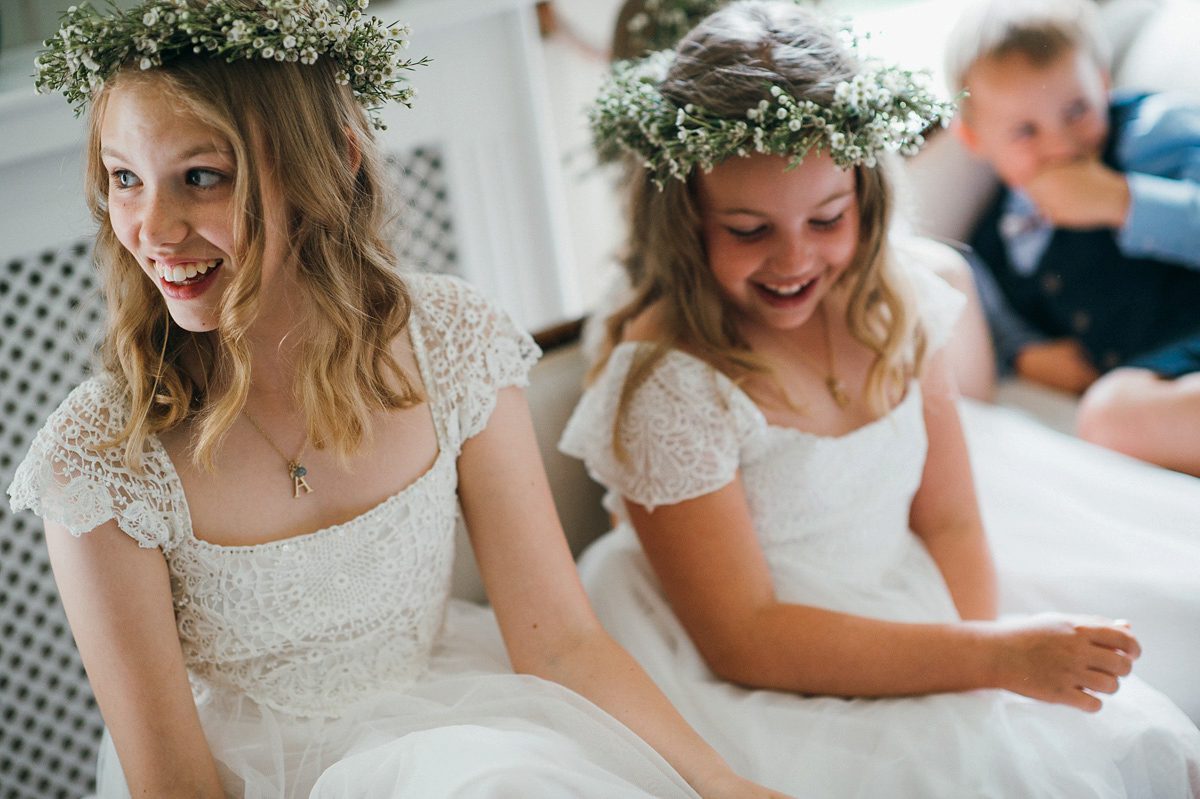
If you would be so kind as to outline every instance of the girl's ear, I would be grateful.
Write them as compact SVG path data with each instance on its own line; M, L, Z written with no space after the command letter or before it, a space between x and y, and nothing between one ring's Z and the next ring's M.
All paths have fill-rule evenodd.
M361 163L361 149L356 135L350 127L345 128L350 159L350 164L352 173L357 174Z

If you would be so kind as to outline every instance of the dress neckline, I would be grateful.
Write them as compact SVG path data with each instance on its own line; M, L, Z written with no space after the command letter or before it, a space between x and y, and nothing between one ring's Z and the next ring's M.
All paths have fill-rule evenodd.
M715 375L719 385L730 392L732 397L744 405L766 429L779 431L785 434L826 441L840 441L866 434L868 430L881 425L914 402L919 402L920 384L918 380L911 380L904 397L885 414L843 433L832 435L817 433L790 426L771 423L751 397L731 379L703 359L677 348L669 348L663 358L680 360L693 368L701 367ZM622 341L613 348L612 354L624 349L636 350L640 346L650 344L642 341Z
M421 324L419 309L415 304L409 318L408 329L419 373L429 402L438 450L432 464L414 480L372 507L345 521L308 532L256 544L240 545L222 545L198 538L194 532L189 504L173 460L156 434L149 438L153 451L159 455L165 464L166 476L181 509L184 526L182 540L212 551L233 555L252 555L286 548L290 545L343 534L350 528L388 508L433 479L442 470L452 448L447 446L445 426L439 421L438 394L430 379L431 371L428 365L427 350Z

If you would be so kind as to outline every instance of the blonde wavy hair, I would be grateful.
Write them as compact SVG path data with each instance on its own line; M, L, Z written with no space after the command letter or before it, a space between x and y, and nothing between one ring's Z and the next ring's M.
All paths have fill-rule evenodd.
M639 348L623 386L613 436L614 451L623 458L619 431L632 397L669 350L682 345L739 384L754 373L771 376L769 367L750 349L709 268L702 236L694 172L686 181L668 180L661 190L653 183L651 170L630 161L624 177L629 231L622 261L633 290L633 298L607 319L604 352L590 374L596 377L621 339L627 324L654 304L661 309L659 340ZM769 94L769 86L777 84L796 99L830 104L836 84L854 76L857 68L853 55L819 16L790 2L739 2L710 16L682 40L660 90L679 107L691 103L717 115L739 118ZM865 389L869 409L880 417L899 399L925 356L925 338L908 280L896 266L887 243L893 196L886 163L878 167L855 167L860 227L856 253L840 281L850 288L846 322L853 337L875 353ZM771 380L786 404L796 407L775 379Z
M266 236L261 175L275 180L289 206L286 259L294 266L304 300L301 353L293 390L307 418L309 440L346 458L368 442L373 411L406 408L423 400L420 388L393 357L391 344L407 325L412 302L383 233L389 219L380 162L366 116L347 87L338 85L328 59L311 65L263 60L229 62L213 57L184 58L145 72L129 65L109 79L90 106L85 195L98 227L95 259L108 312L101 350L103 364L125 394L133 413L110 445L123 447L125 464L139 470L146 439L194 418L196 426L192 455L197 463L211 470L217 448L243 408L249 390L251 365L246 335L257 314ZM191 333L174 324L158 289L118 239L106 212L109 177L100 158L102 124L111 92L134 82L150 82L183 112L191 114L227 140L235 159L233 257L239 268L220 305L218 326L213 333Z

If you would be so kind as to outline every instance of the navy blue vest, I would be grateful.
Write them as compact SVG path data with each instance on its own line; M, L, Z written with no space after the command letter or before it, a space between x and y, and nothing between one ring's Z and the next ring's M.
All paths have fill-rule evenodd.
M999 286L1014 310L1049 338L1070 337L1079 340L1095 366L1105 371L1140 355L1200 331L1200 271L1150 259L1123 256L1111 229L1077 230L1057 229L1033 272L1023 277L1012 268L998 227L1008 193L1003 187L976 226L971 244L994 275ZM1145 95L1123 97L1110 108L1110 136L1102 157L1104 163L1115 169L1116 133Z

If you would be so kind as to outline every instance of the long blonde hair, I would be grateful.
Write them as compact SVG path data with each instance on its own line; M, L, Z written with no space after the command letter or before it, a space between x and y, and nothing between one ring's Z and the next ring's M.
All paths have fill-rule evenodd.
M195 419L194 459L210 469L216 449L244 406L250 383L250 356L246 335L257 314L265 240L261 174L272 175L288 205L287 261L294 263L305 305L300 355L293 391L307 418L309 440L346 458L367 442L372 411L408 407L422 400L421 390L395 359L390 346L407 325L412 301L382 232L388 220L380 164L366 117L347 87L338 85L331 65L252 60L229 63L218 57L184 58L144 72L131 65L114 75L98 94L90 109L86 186L88 204L98 224L96 262L109 311L101 350L104 366L125 393L133 413L111 445L123 446L125 463L137 470L147 438ZM211 127L228 141L235 159L233 257L239 268L222 300L217 328L212 334L189 333L172 322L161 294L116 236L107 213L108 176L100 158L101 130L110 92L133 81L150 81L183 110Z
M660 310L658 340L638 350L623 386L612 440L619 456L623 452L618 432L631 398L671 348L683 345L738 383L753 374L770 374L769 368L751 351L710 270L702 236L694 172L686 181L668 180L661 190L653 183L651 171L639 163L626 165L628 236L622 262L633 289L633 299L608 318L606 352L591 374L598 375L629 322L653 305ZM690 32L680 44L660 91L679 107L691 103L713 114L739 119L776 85L798 100L831 104L837 84L856 75L857 65L850 51L815 14L790 2L742 2L715 13ZM875 415L883 415L903 392L924 356L925 339L908 282L896 266L886 242L891 219L892 187L885 160L875 167L856 166L856 201L860 217L859 238L854 258L841 279L850 286L846 322L853 337L876 354L866 384L867 405Z

